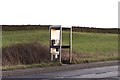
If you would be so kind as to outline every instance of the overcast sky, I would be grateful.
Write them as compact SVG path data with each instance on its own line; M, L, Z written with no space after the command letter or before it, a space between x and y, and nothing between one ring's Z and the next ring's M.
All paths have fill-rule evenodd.
M25 24L31 24L52 25L56 25L81 26L94 27L111 28L117 28L118 26L118 1L120 1L120 0L0 0L0 24L20 24L18 25Z

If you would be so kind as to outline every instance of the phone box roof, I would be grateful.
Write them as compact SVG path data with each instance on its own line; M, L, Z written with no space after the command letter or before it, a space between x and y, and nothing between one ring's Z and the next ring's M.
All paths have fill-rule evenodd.
M62 27L63 28L72 28L72 26L64 25L51 25L50 28L54 29L58 29Z

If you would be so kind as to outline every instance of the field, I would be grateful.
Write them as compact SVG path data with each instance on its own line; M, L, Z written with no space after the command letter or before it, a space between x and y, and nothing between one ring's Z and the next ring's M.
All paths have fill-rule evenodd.
M78 32L73 32L73 43L72 41L73 47L73 53L74 53L79 56L75 56L75 62L77 63L84 62L88 61L87 62L95 61L108 60L113 60L118 59L118 35L116 34L100 33L94 33ZM2 44L3 42L2 47L4 48L8 46L14 45L20 43L38 42L39 42L47 46L49 45L49 31L47 30L24 30L22 31L3 31L2 34ZM69 32L67 31L63 31L63 44L66 45L69 43L68 40L69 35L68 37Z
M104 54L119 53L117 52L118 48L118 35L116 34L109 34L95 33L91 33L77 32L73 32L73 51L84 53L96 53L96 50L102 54L102 53ZM49 31L47 30L31 30L29 31L3 31L3 32L2 36L3 35L2 39L3 43L3 47L9 46L14 44L26 42L27 43L29 42L36 41L40 42L48 46L49 44ZM68 40L69 38L68 33L69 32L65 31L63 33L63 44L69 44Z

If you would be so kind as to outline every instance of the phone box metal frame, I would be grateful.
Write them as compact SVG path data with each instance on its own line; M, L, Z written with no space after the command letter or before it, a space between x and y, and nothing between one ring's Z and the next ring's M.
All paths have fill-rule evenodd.
M61 52L63 48L65 48L69 49L69 61L71 64L72 58L72 27L66 27L59 25L51 25L49 28L50 37L50 41L48 42L50 42L50 46L49 50L51 55L51 61L59 60L60 63L62 63L61 60L61 56L62 52ZM65 29L69 29L69 45L63 45L62 42L62 30L64 30Z

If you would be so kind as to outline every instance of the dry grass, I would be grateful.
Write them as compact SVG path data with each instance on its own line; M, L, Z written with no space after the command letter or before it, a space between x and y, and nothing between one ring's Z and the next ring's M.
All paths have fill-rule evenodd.
M14 45L3 48L2 53L2 65L5 66L15 65L28 64L34 64L44 62L48 62L50 61L50 57L48 47L41 44L37 42L33 42L31 43L21 43Z
M75 51L73 51L72 56L73 54L72 58L72 62L73 64L86 63L94 62L103 61L116 60L118 60L118 54L113 53L113 54L106 56L104 55L106 54L94 53L96 54L91 53L87 54L89 53L80 53L79 51L79 53ZM65 63L69 63L69 51L67 50L63 50L62 53L62 62Z
M54 65L60 65L59 63L55 64L57 63L51 63L50 58L49 48L46 46L38 42L32 42L28 43L20 43L8 46L3 48L2 51L2 60L3 70L8 70L21 68L38 67L51 66L51 64ZM86 63L98 61L113 60L114 60L118 59L118 55L113 53L114 54L108 55L108 56L104 54L100 54L100 53L97 49L96 53L82 53L74 51L73 50L73 55L72 59L73 57L72 63L76 64L79 63ZM62 50L62 62L65 63L69 63L69 50Z

